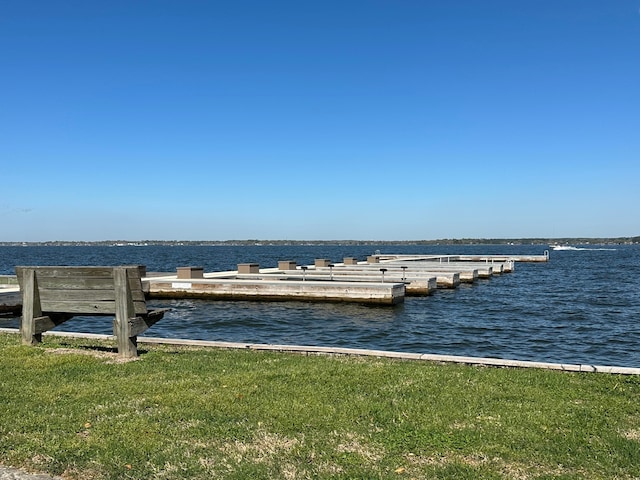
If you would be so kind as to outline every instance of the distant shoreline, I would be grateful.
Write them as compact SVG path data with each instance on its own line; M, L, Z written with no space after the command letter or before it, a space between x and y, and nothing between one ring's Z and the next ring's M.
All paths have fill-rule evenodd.
M487 239L477 238L422 240L260 240L256 239L236 240L128 240L81 241L65 240L30 242L21 242L17 241L5 242L0 241L0 246L8 247L23 246L290 246L355 245L423 245L427 246L440 245L544 245L555 244L578 245L592 244L603 245L640 244L640 236L629 237L589 238L582 237L564 238L535 238Z

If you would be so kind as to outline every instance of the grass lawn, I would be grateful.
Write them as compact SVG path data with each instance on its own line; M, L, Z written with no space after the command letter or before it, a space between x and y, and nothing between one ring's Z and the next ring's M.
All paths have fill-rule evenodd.
M42 347L21 347L18 335L0 333L0 463L77 479L254 479L258 478L369 479L631 479L640 477L640 377L523 369L492 368L372 358L329 356L306 356L297 354L151 345L141 345L139 360L116 363L111 344L93 340L46 337Z

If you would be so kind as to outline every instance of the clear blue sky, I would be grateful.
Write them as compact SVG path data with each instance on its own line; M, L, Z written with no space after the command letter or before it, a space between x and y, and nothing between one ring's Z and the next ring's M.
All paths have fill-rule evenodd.
M437 0L340 1L50 0L0 0L0 241L143 239L223 240L228 239L357 239L402 240L474 237L634 236L640 234L640 0Z

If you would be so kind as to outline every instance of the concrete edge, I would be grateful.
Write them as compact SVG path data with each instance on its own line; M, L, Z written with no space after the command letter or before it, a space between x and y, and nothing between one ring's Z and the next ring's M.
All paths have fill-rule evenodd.
M256 350L257 351L273 351L308 354L367 356L442 363L452 363L498 367L547 369L574 372L603 373L629 375L640 375L640 368L632 367L608 366L585 364L569 364L514 360L486 357L478 357L432 354L425 354L351 348L291 345L264 344L163 338L138 336L138 344L163 344L167 345ZM49 331L42 335L51 336L78 338L91 338L105 340L116 340L114 335L69 332L59 331ZM0 328L0 333L9 333L18 334L20 329L6 328Z

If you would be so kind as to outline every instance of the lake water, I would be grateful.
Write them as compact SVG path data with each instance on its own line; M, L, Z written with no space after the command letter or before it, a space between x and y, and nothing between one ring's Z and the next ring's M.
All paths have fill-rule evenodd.
M393 307L303 302L243 302L186 300L154 301L151 305L173 308L161 321L145 333L149 336L224 341L366 348L417 353L444 354L555 362L640 367L640 245L622 245L613 247L583 246L581 250L551 251L549 263L517 263L515 272L451 290L439 290L429 297L407 297L404 303ZM173 271L180 266L203 266L205 271L234 270L238 263L256 262L262 267L275 267L279 260L292 260L300 264L312 264L315 258L327 258L337 262L346 256L364 259L378 250L384 253L453 254L542 254L546 247L538 245L510 246L323 246L188 246L56 247L50 246L0 247L0 274L14 274L14 265L98 265L143 264L150 271ZM111 320L104 318L88 317L67 321L57 329L111 334ZM0 327L18 327L18 319L0 319Z

